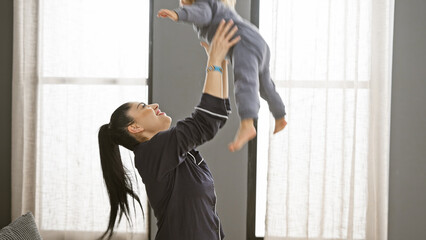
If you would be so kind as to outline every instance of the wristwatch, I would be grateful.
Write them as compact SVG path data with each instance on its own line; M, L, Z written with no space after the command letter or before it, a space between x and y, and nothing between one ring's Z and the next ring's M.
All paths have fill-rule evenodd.
M222 67L220 67L215 65L211 65L207 67L207 72L213 71L217 71L221 73L223 72L223 71Z

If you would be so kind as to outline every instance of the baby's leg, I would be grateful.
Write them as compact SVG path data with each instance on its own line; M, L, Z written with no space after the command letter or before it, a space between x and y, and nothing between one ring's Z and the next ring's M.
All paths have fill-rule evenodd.
M252 118L248 118L246 119L242 119L237 133L235 137L233 142L231 142L228 146L229 151L233 152L237 151L243 147L249 140L253 139L256 135L256 130L254 126L253 120Z
M285 127L287 123L284 118L285 114L285 107L283 102L280 96L277 91L274 83L271 78L269 68L269 62L270 56L269 49L266 49L267 51L265 55L265 62L261 68L259 76L260 84L259 88L260 96L267 101L270 111L273 115L275 119L275 126L274 133L281 131Z
M260 106L258 95L259 89L258 58L249 50L240 48L243 47L237 45L234 49L233 55L234 79L234 90L238 111L241 121L240 126L233 142L228 145L230 151L236 151L243 147L247 142L256 136L256 131L253 123L253 119L257 119Z

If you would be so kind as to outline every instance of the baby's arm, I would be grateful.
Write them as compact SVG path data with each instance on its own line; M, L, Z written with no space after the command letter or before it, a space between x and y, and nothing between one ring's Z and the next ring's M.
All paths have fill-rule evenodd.
M185 5L179 8L175 9L175 13L176 12L178 16L178 20L181 21L192 23L199 26L202 26L210 24L212 17L212 10L210 6L207 2L199 1L197 1L191 5Z
M178 21L178 16L176 12L172 10L165 9L161 9L157 14L158 17L166 18L167 17L174 21Z
M159 11L157 16L165 18L167 17L175 21L182 21L192 23L199 26L202 26L210 24L212 17L212 10L210 6L207 2L198 1L191 5L185 5L174 10L162 9Z

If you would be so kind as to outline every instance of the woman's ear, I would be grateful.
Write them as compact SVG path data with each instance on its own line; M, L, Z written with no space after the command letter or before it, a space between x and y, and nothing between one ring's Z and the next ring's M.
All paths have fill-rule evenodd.
M128 126L128 130L129 132L134 134L139 133L145 131L143 130L145 129L140 126L136 124L132 124Z

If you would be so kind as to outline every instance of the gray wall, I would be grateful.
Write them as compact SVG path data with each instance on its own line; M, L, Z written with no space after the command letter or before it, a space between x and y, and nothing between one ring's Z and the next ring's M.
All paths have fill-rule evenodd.
M411 240L426 239L426 114L426 0L412 0L400 1L396 0L393 57L393 69L391 123L390 168L389 229L389 240Z
M197 104L200 98L205 76L205 65L207 60L204 50L199 44L198 38L191 25L173 22L169 20L154 18L153 52L153 101L159 103L162 109L172 116L174 122L187 116L193 111L193 107ZM215 179L215 184L218 200L218 212L222 222L227 239L240 240L245 239L246 225L247 179L247 146L238 153L228 153L227 144L232 141L240 123L232 96L232 104L233 113L225 126L211 142L199 148L206 160ZM236 9L245 19L250 19L250 0L239 0ZM178 0L155 0L154 5L155 14L161 8L177 8ZM152 239L154 239L156 229L153 225ZM232 95L233 89L229 88Z
M13 26L13 0L2 0L0 3L0 79L0 148L0 229L6 225L9 224L11 216L11 177L10 173L11 165L11 92L12 68L12 56Z

